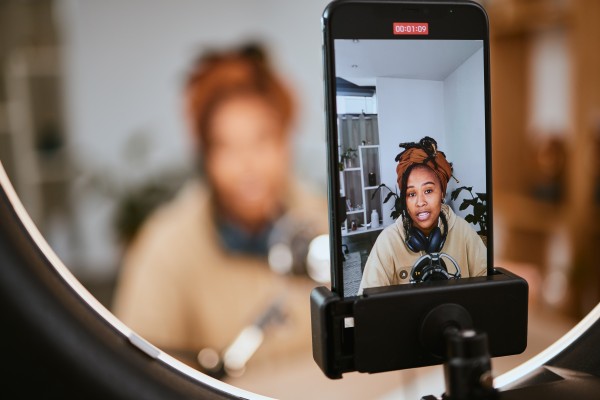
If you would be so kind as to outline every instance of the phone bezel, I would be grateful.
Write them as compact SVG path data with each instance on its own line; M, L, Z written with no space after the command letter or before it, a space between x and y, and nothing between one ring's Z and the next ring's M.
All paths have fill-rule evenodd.
M442 2L438 1L379 1L337 0L329 4L323 14L323 50L327 133L329 218L330 230L331 268L331 289L341 297L344 297L344 283L341 227L337 220L340 211L338 202L340 186L338 167L337 112L336 97L334 39L413 39L421 40L444 39L483 40L484 62L485 132L486 186L488 214L487 265L488 275L492 275L494 270L493 251L493 227L491 127L489 24L486 12L479 4L469 1ZM394 36L391 29L392 22L426 22L435 21L436 25L430 25L430 33L425 37L418 35L404 35L400 38Z

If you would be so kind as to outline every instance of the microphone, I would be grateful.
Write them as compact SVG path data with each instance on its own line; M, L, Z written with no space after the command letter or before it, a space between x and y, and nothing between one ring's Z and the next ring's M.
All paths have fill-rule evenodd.
M318 232L313 225L305 221L300 220L288 213L283 216L275 223L268 240L268 262L271 269L278 274L285 275L307 276L319 283L328 283L330 279L330 264L329 237Z
M226 376L237 377L241 376L245 371L247 363L256 352L263 342L264 338L264 331L270 326L276 324L283 323L286 318L283 308L285 300L285 296L280 296L274 300L264 312L250 325L243 328L231 344L220 355L215 349L209 348L205 348L200 351L197 356L197 360L203 372L213 377L220 379Z
M446 253L436 252L428 253L420 257L414 264L411 270L409 283L415 283L438 280L459 279L461 276L461 270L455 259ZM449 273L443 258L447 259L454 265L455 271L454 273Z
M328 283L330 279L330 267L329 236L318 231L313 224L287 212L275 222L268 239L268 263L271 270L280 275L301 276L307 276L319 283ZM279 296L260 314L252 324L243 328L231 344L221 353L212 348L204 348L198 353L196 358L203 372L213 377L220 379L226 376L238 377L244 373L247 363L263 343L265 330L268 326L281 323L285 320L284 308L285 296Z

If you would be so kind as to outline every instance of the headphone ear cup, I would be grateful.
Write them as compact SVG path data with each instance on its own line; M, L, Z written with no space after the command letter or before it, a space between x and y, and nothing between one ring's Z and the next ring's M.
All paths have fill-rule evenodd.
M446 218L442 212L441 214L441 219L443 227L443 232L440 245L439 246L439 251L441 252L445 244L447 238L449 226L448 228L448 222Z
M429 242L425 236L420 230L413 228L410 229L410 234L407 240L406 239L406 244L409 249L414 252L419 252L427 248Z
M427 252L431 254L432 253L438 253L443 245L444 239L442 235L441 231L439 227L435 227L433 231L431 232L427 248Z
M426 258L425 258L417 265L412 268L410 277L412 281L417 282L422 282L424 277L425 277L425 274L429 275L429 271L428 273L427 271L432 268L427 268L431 266L431 260Z
M440 241L438 252L441 252L445 244L446 238L447 237L446 234L442 234L444 235L441 235L441 243Z

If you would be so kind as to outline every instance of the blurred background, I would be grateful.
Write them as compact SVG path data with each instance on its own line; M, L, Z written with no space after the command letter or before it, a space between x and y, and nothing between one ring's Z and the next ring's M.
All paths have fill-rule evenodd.
M43 1L9 0L0 4L0 61L2 65L0 112L1 159L27 209L55 250L81 280L100 290L114 279L120 260L121 242L130 237L142 214L155 203L172 194L193 168L191 141L184 125L182 92L190 65L202 51L235 45L243 41L258 40L266 44L277 70L282 71L301 103L294 144L295 172L306 180L314 182L325 192L325 139L323 115L320 15L327 1L297 2L231 0L221 4L208 1L183 0L174 5L164 1ZM110 299L110 294L99 294L101 300Z
M3 0L0 4L0 159L31 217L62 260L82 283L109 309L124 247L144 218L157 205L169 199L195 167L182 115L181 95L187 68L200 51L254 39L265 42L277 69L285 73L301 104L294 140L294 167L296 174L326 193L326 176L320 17L327 0L279 1L274 0L180 1ZM526 354L494 360L495 371L502 372L529 358L556 340L600 300L600 270L596 256L600 241L600 26L600 2L593 0L483 0L490 17L493 155L495 262L524 276L530 283L530 341ZM358 377L371 391L349 391L347 398L374 398L373 386L380 398L401 394L407 397L441 392L443 385L441 367ZM287 382L304 382L320 375L315 363L290 366L287 380L280 380L281 391ZM348 389L353 381L345 379L332 385L321 383L335 398L343 384ZM277 388L265 394L277 395Z

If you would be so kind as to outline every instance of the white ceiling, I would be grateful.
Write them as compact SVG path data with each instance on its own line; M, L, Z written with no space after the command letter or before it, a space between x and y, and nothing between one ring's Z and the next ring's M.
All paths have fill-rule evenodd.
M375 77L393 77L409 79L438 80L443 80L484 45L482 41L466 40L386 40L335 40L336 68L336 75L360 86L375 86Z

